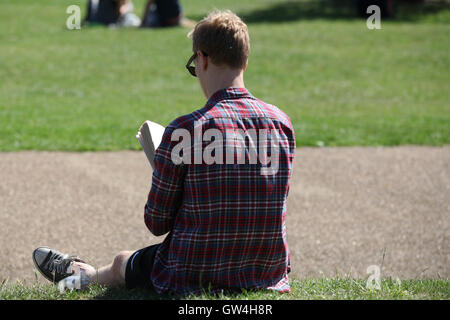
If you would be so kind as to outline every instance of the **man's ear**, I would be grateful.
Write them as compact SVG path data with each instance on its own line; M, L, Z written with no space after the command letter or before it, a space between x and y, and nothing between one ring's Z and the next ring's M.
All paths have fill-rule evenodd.
M198 51L198 56L202 57L201 58L202 64L202 70L206 71L208 66L208 58L203 55L204 54L200 51Z
M245 71L248 65L248 60L247 60L244 66L243 71Z

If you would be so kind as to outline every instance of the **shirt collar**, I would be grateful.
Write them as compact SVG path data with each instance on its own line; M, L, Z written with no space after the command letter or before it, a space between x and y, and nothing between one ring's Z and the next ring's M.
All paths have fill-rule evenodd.
M232 99L247 98L251 98L253 97L249 91L246 88L230 87L231 88L221 89L214 93L208 100L207 105L209 104L213 104L221 100Z

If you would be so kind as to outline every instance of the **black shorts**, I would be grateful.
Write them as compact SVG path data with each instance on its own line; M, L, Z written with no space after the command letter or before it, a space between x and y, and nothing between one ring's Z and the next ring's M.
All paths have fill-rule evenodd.
M157 250L161 244L157 244L139 250L133 253L128 260L126 268L125 276L125 280L126 288L131 289L138 287L154 290L153 285L151 281L151 275L153 267L155 255Z

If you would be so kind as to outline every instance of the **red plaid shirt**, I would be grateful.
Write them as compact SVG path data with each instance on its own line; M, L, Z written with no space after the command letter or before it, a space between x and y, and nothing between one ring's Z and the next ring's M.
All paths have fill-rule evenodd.
M215 93L202 109L174 120L166 129L160 145L156 151L152 185L145 208L145 224L154 235L169 233L156 253L151 279L156 290L160 293L168 291L180 294L199 293L203 291L217 292L222 289L257 288L274 289L283 292L290 292L287 274L290 270L289 253L286 235L286 203L295 149L295 140L293 128L288 116L276 107L258 100L244 88L228 88ZM275 173L262 175L261 168L271 165L262 161L252 162L250 143L246 140L246 148L234 149L234 163L227 162L225 149L229 144L229 133L238 129L248 132L262 129L275 130L278 134L278 165ZM203 158L199 164L195 159L195 132L194 125L204 133L209 129L218 129L223 135L223 163L206 164ZM172 135L176 129L185 129L191 136L190 162L186 161L178 164L172 160L172 150L181 142L181 138L173 139ZM212 142L203 137L201 153ZM258 139L258 143L266 140L266 146L270 146L272 136L268 135L267 140ZM238 162L237 157L244 155L245 163ZM266 147L272 152L272 147Z

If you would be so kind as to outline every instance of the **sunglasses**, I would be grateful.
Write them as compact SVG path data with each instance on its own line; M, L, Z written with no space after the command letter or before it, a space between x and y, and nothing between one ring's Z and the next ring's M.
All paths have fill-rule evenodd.
M197 77L195 70L195 66L191 66L192 63L197 57L198 56L197 53L194 53L188 61L186 65L186 67L189 72L192 76ZM204 56L206 57L209 55L202 51L201 51Z

